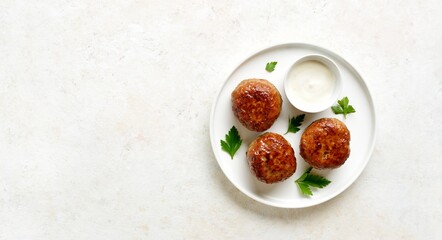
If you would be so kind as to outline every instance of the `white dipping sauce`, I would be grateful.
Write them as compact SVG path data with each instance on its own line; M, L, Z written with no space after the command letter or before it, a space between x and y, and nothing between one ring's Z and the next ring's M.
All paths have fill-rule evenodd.
M310 104L320 104L327 101L331 96L334 90L336 83L336 79L334 75L328 67L324 64L318 61L314 60L307 60L296 65L292 68L288 75L287 83L292 96L298 101L304 102Z

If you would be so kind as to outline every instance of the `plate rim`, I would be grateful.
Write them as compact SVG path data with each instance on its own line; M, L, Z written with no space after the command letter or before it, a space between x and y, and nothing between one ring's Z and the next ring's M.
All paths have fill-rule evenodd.
M319 45L301 42L286 42L266 47L254 52L234 66L233 70L230 73L225 79L222 84L218 89L213 100L210 115L209 131L211 148L219 167L222 171L224 175L230 182L233 185L241 192L255 201L271 206L281 208L287 208L291 209L311 207L327 202L345 191L358 179L366 167L371 158L376 141L377 131L377 119L375 106L369 85L353 65L338 54ZM355 174L345 185L329 196L328 196L321 201L310 204L306 204L298 206L288 206L285 204L281 204L256 197L245 189L239 186L233 181L230 178L226 173L219 161L219 157L214 147L220 147L215 143L218 142L214 138L214 120L215 108L221 93L231 76L245 63L254 57L264 52L277 48L287 47L289 46L306 47L314 49L318 49L329 54L349 67L352 72L356 74L366 91L373 111L373 135L370 148L369 149L360 171Z

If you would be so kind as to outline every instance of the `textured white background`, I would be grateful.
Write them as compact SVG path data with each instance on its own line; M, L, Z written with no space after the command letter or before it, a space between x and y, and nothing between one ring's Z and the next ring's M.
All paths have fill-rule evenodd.
M266 239L442 239L442 1L405 1L230 1L201 0L175 1L157 0L119 1L60 1L0 0L0 239ZM305 209L279 209L260 204L242 194L224 176L214 158L209 141L209 116L214 96L234 67L250 54L268 46L284 42L305 42L319 45L338 53L354 65L369 84L378 112L378 138L371 160L358 180L341 195L321 205Z

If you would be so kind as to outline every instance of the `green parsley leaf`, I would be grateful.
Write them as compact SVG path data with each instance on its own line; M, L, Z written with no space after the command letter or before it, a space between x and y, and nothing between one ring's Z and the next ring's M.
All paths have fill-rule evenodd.
M312 187L321 188L322 188L328 185L328 184L332 182L323 177L318 175L308 174L306 178L302 181Z
M303 121L304 121L305 115L306 114L302 114L295 117L289 118L289 124L287 132L284 134L287 134L289 132L295 133L299 131L300 129L299 127L301 126Z
M296 180L295 181L301 191L303 195L310 196L314 195L313 194L311 190L311 187L320 188L322 188L326 186L331 183L331 181L321 176L313 174L310 173L312 169L312 167L311 167L307 169L307 170L301 177Z
M344 116L345 119L346 117L346 115L351 113L355 113L356 111L352 105L347 105L349 104L349 100L348 97L344 97L343 99L339 100L338 101L338 105L335 105L331 107L332 111L336 114L343 114Z
M313 194L309 186L310 185L308 185L304 183L301 182L297 183L303 195L305 195L312 196Z
M313 167L308 168L304 174L300 176L302 177L298 178L299 179L295 181L298 182L302 182L307 176L310 172L311 172L312 168Z
M336 114L343 114L344 112L342 108L340 107L342 106L336 105L331 107L332 111Z
M268 62L266 65L266 71L271 72L273 72L277 63L278 62Z
M239 134L238 131L235 126L231 126L233 127L229 130L228 134L225 135L225 142L224 140L220 140L222 150L226 151L231 157L232 160L233 158L233 157L236 152L240 147L242 143L242 139L241 139Z

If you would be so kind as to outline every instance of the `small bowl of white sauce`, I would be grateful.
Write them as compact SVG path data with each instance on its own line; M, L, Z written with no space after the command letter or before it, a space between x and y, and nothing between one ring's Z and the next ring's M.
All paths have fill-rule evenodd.
M296 61L289 69L284 80L284 89L289 102L295 107L303 112L314 113L323 111L333 105L340 96L342 89L342 82L339 69L335 63L330 59L322 55L307 55Z

